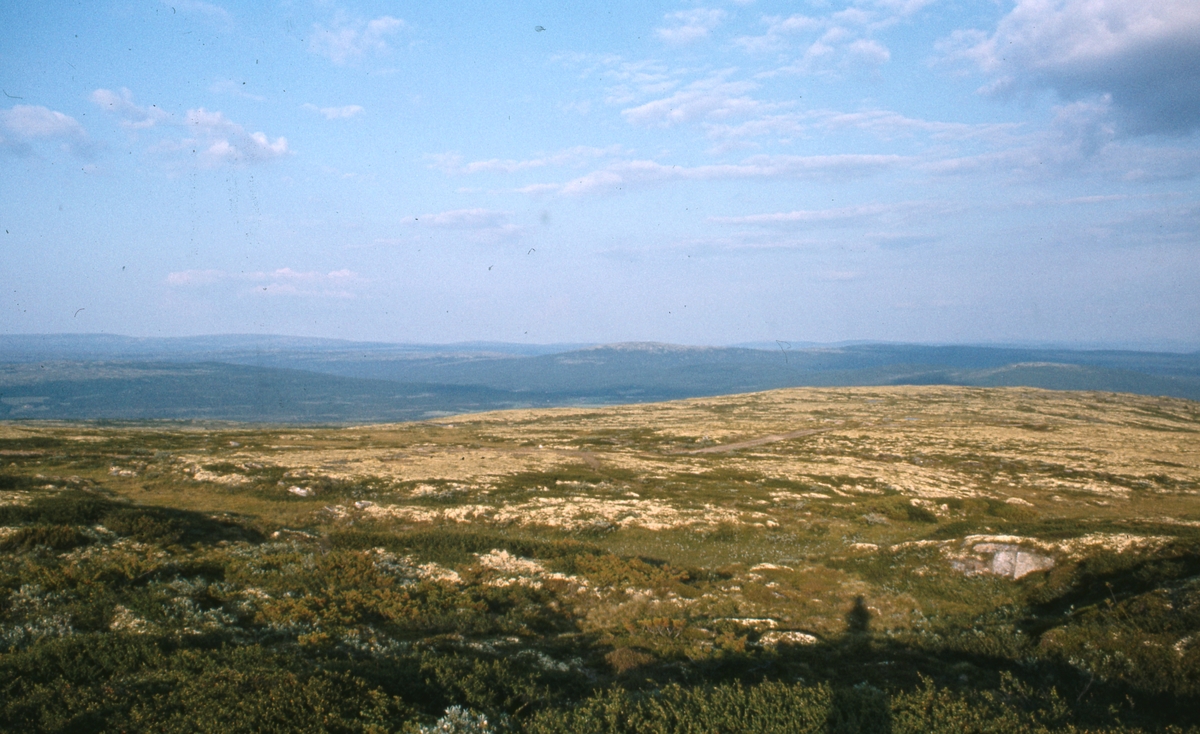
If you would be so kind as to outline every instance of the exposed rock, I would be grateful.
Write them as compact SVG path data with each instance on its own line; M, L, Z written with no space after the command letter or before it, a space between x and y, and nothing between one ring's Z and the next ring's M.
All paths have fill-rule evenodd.
M801 645L811 645L820 642L815 636L807 633L796 631L772 631L764 634L760 637L759 644L773 646L782 644Z
M1003 543L977 543L971 547L971 555L955 560L953 566L970 574L987 573L1014 579L1019 579L1029 574L1054 568L1055 562L1052 557L1015 544Z

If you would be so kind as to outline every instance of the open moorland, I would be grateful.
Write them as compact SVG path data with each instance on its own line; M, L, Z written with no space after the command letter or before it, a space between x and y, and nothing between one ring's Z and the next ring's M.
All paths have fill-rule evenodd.
M1183 399L1029 389L908 386L785 390L642 405L481 413L412 423L331 428L180 424L0 423L0 728L16 731L188 731L855 732L1200 731L1200 404Z

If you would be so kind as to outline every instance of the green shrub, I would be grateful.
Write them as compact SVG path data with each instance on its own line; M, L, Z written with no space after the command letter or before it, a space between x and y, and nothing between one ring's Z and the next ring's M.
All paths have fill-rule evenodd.
M770 682L747 688L737 684L705 688L689 688L673 685L649 694L632 693L619 688L607 690L572 707L542 711L531 717L524 729L529 734L557 734L561 732L584 734L706 734L717 732L756 734L815 734L828 732L834 705L833 690L826 686L810 687Z
M938 516L932 511L927 508L910 504L905 509L905 513L908 520L912 522L937 524L938 520Z
M165 545L174 545L179 543L185 535L185 529L179 520L143 510L130 508L115 510L102 517L102 524L109 530L120 535L130 537L142 543L157 543Z
M139 542L166 545L201 543L214 543L225 540L258 542L262 540L261 534L256 530L231 521L212 518L201 513L170 508L139 506L116 506L99 520L106 528L120 535L131 537Z
M0 473L0 491L15 491L32 489L35 485L35 480L30 477L4 473Z
M1072 733L1077 731L1069 722L1070 712L1064 700L1052 689L1037 692L1005 675L999 691L958 691L936 686L928 679L916 690L895 695L891 701L891 733L896 734L1039 734L1050 732ZM1123 728L1108 731L1137 731Z
M397 532L346 530L330 532L329 540L332 547L338 549L366 550L379 547L400 553L411 554L423 561L450 565L474 562L476 554L484 554L495 549L506 551L514 555L544 560L569 558L581 554L596 554L605 553L600 547L571 540L536 540L510 537L496 533L440 529Z
M70 525L93 525L114 506L112 502L88 493L76 490L71 490L53 495L36 497L27 505L12 505L0 506L0 524L6 525L38 523Z
M91 539L76 528L69 525L34 525L22 528L0 541L0 551L19 552L29 551L37 547L47 547L54 550L67 550L90 543Z
M222 665L195 675L175 676L170 690L137 703L128 714L128 721L135 730L172 733L211 732L215 734L259 734L271 732L369 732L383 734L402 722L410 712L399 700L367 687L365 683L348 674L317 671L310 674L260 668L246 670Z
M831 734L887 733L892 731L891 713L888 696L881 690L867 684L861 684L850 688L835 689L829 709L825 731Z

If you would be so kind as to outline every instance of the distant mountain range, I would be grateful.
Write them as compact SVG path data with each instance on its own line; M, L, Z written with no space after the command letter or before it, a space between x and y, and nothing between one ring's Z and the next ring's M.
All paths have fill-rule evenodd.
M792 348L698 347L648 343L598 345L524 345L496 343L433 345L370 343L294 337L246 335L146 339L105 335L0 335L0 419L220 420L262 422L340 423L414 420L440 415L517 407L643 402L801 386L944 384L976 386L1026 386L1066 390L1099 390L1200 399L1200 353L873 344Z

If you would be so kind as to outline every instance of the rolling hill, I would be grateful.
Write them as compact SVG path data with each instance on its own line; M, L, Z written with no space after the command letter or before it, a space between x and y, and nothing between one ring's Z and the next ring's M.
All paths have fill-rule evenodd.
M1128 393L1200 399L1200 354L1120 351L874 344L769 349L630 343L594 346L481 343L442 345L387 344L272 336L238 335L165 339L143 339L106 335L11 335L0 337L0 419L153 419L339 423L416 420L440 415L519 407L633 403L750 392L780 388L900 385L1015 386Z

